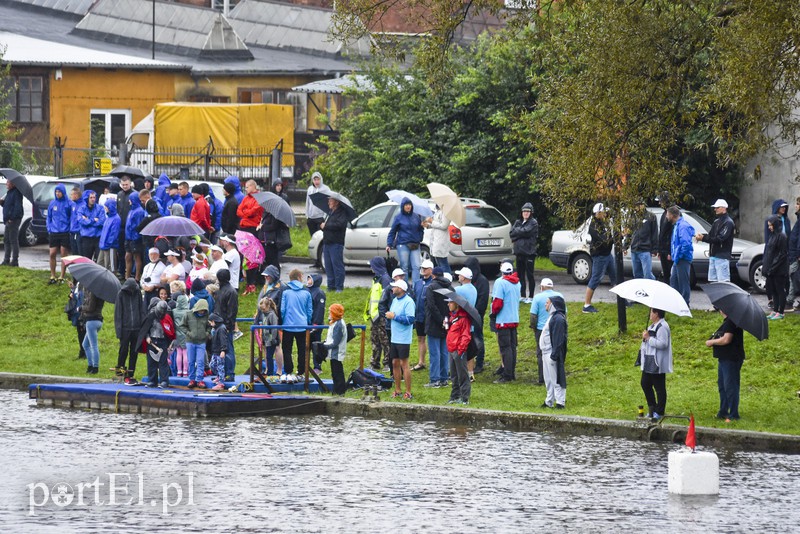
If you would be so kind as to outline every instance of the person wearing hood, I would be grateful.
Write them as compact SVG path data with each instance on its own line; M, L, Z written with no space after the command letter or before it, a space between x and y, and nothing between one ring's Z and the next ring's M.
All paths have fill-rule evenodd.
M215 308L215 301L214 299L207 290L205 282L201 279L195 279L190 286L190 295L188 305L190 310L198 300L205 300L208 305L209 312L214 312Z
M768 228L771 233L764 249L762 271L766 278L766 286L767 294L771 296L773 301L773 312L767 317L771 320L780 320L784 318L784 314L786 302L786 289L788 285L789 268L788 255L788 238L786 232L781 229L782 221L779 216L775 215L768 220Z
M238 294L230 283L230 271L226 269L221 269L217 274L219 285L219 289L214 295L214 312L222 317L227 332L230 337L230 350L226 351L225 360L225 374L227 380L235 380L235 350L233 344L233 338L238 312Z
M467 351L471 341L471 332L472 328L470 316L455 302L450 299L446 299L449 315L446 320L447 329L446 344L451 367L452 387L448 404L468 404L471 393L471 381L467 364L468 356Z
M239 202L235 194L236 186L226 180L223 188L225 199L222 210L221 219L221 229L223 233L233 235L239 226L240 220L237 213ZM238 180L236 182L238 186Z
M23 195L10 179L6 182L7 188L7 193L0 201L3 208L3 222L5 226L4 245L4 258L3 265L18 266L19 254L19 234L21 222L24 215L23 200Z
M255 180L248 180L246 184L246 189L247 195L240 201L237 211L237 215L240 219L239 230L245 231L258 238L258 227L261 223L264 210L253 195L258 192L258 187ZM246 269L246 286L244 294L254 293L259 276L259 271L256 267Z
M126 253L125 248L125 231L127 226L128 216L131 206L129 199L131 194L135 191L133 188L130 176L122 175L119 181L120 191L116 194L117 204L117 213L120 218L120 225L119 246L117 250L117 258L116 271L121 277L124 274Z
M186 316L190 313L188 297L183 293L179 293L175 299L176 304L172 312L175 325L175 339L173 343L177 373L177 377L189 377L189 372L187 342Z
M545 325L549 317L547 306L547 302L550 298L555 296L563 298L563 295L553 289L554 285L552 279L546 277L541 280L541 292L536 295L531 303L529 327L534 330L537 346L536 350L538 373L537 385L545 385L543 356L542 352L541 335Z
M537 243L539 228L538 222L532 215L532 205L529 201L522 206L520 218L514 222L510 231L510 237L513 244L513 253L515 254L517 270L520 274L522 302L529 303L533 300L536 287L534 273L535 261L537 253Z
M236 201L237 205L242 201L246 194L242 192L241 183L240 179L235 176L229 176L224 180L224 184L230 184L234 187L234 191L232 193Z
M383 354L384 361L388 362L389 348L389 341L386 329L386 321L379 309L379 304L383 291L388 287L391 280L386 271L386 263L383 257L375 256L370 261L370 267L373 273L373 277L364 311L364 322L370 326L370 339L372 351L371 362L372 369L380 369L381 354Z
M55 271L57 255L60 252L62 258L70 253L70 223L73 206L67 196L65 185L58 183L54 192L54 198L50 203L47 210L46 225L48 236L49 248L50 284L56 283ZM62 261L61 273L58 282L63 284L66 271L66 266Z
M650 326L642 332L642 341L640 349L641 386L645 396L648 407L648 416L657 422L664 415L667 399L667 395L665 379L667 373L673 373L671 333L668 323L664 319L666 313L662 310L651 308L650 313Z
M709 259L708 282L730 282L730 262L732 258L732 250L735 226L733 221L728 214L728 203L723 199L717 199L712 206L717 216L708 234L696 234L694 239L698 242L705 242L710 244L709 251Z
M126 278L135 276L138 282L141 277L143 266L143 261L142 257L143 245L142 237L137 229L139 225L145 217L145 212L141 204L139 193L135 191L129 195L130 209L127 222L125 229L125 266ZM135 265L135 274L133 271Z
M166 216L170 213L168 212L169 192L169 187L172 183L166 173L162 173L159 177L158 184L154 193L153 192L153 197L157 202L160 208L160 212L162 216Z
M70 202L71 208L69 232L70 240L70 244L69 248L71 253L77 255L82 255L80 235L80 220L78 216L78 210L84 203L80 188L79 186L74 186L70 192Z
M78 209L78 217L80 226L82 255L93 260L96 259L99 251L99 241L105 219L105 209L96 203L97 196L94 191L88 190L83 193L84 204Z
M488 279L481 272L479 260L475 257L470 256L465 260L464 267L469 268L472 274L472 284L476 291L477 295L475 307L482 319L483 325L489 303L490 291L490 285ZM485 350L483 332L483 328L475 328L472 334L477 353L475 357L468 360L469 374L480 373L484 372Z
M549 314L540 338L542 349L545 385L547 393L542 408L549 408L564 409L566 400L566 382L565 361L567 353L568 327L566 317L566 304L561 296L551 296L546 303L546 309Z
M134 278L128 278L122 285L115 302L114 315L115 332L120 344L116 370L117 376L122 376L126 385L136 385L135 372L139 347L136 344L142 322L146 314L145 304L141 297L139 285ZM109 200L112 204L116 211L116 201Z
M312 299L312 314L311 325L323 325L325 320L326 300L326 294L321 288L322 276L316 273L307 276L306 283L307 288L311 295ZM310 343L321 341L321 330L312 330L310 334ZM321 372L321 365L322 361L317 359L317 355L314 353L314 371L319 375Z
M176 202L183 206L185 216L191 219L192 212L195 205L195 200L192 193L190 191L189 182L183 181L178 184L178 194L179 198Z
M183 317L179 327L186 332L186 346L189 383L188 388L205 388L204 373L206 362L206 343L209 337L211 329L208 320L210 312L207 300L199 299L192 305L191 300L188 306L189 310Z
M791 226L789 218L787 214L788 204L784 199L776 199L772 204L772 208L771 215L765 220L764 227L764 241L765 245L764 252L762 259L762 265L767 265L770 261L768 254L767 245L773 233L769 228L769 223L772 217L778 217L779 221L774 226L776 233L784 233L788 237L791 233ZM768 307L775 310L774 302L776 296L771 292L771 288L766 288L766 292L768 299Z
M400 266L412 280L412 288L420 276L419 269L421 261L420 250L420 244L423 238L424 228L424 219L418 214L413 211L413 205L410 199L404 197L401 202L401 209L394 219L387 237L386 253L389 253L392 248L396 249Z
M449 316L449 310L444 296L435 290L444 289L452 290L452 284L444 276L444 272L441 267L435 267L432 272L433 279L425 290L426 295L424 306L425 330L429 356L429 383L425 387L441 388L448 385L449 373L449 356L446 339L445 319Z
M507 383L516 379L515 370L517 359L517 329L519 322L519 307L521 296L519 279L510 262L503 262L500 267L501 276L494 284L492 294L491 315L494 316L496 333L501 359L501 365L495 373L500 376L494 383Z
M430 252L432 258L435 266L442 268L443 272L448 273L453 273L448 260L450 248L450 242L449 229L451 222L444 214L441 208L437 205L434 214L429 223L432 230Z
M121 223L119 216L116 212L117 203L115 198L108 198L105 203L106 219L100 236L98 264L113 272L116 262L116 252L119 247L119 230Z
M284 191L284 184L282 179L278 178L272 182L271 188L271 192L283 199L288 205L289 199L287 195Z
M167 199L166 208L169 212L168 215L185 217L186 215L180 201L179 187L177 183L172 183L168 186L167 193ZM177 212L176 206L180 208L180 213Z
M276 307L276 313L279 319L281 318L281 312L280 305L282 301L282 293L286 287L280 282L280 271L276 266L268 265L261 274L264 278L264 284L257 298L257 302L259 302L266 297L272 299Z
M142 231L153 221L162 217L162 212L156 200L152 198L145 203L145 216L141 221L136 228L136 230L142 237L142 250L148 250L154 246L156 237L142 234Z
M318 172L314 172L311 177L311 185L307 188L306 205L307 227L311 236L319 230L322 222L324 222L325 212L314 205L310 198L311 194L318 193L330 192L330 188L323 184L323 176Z
M788 306L793 307L794 311L800 311L800 307L795 305L795 301L800 293L800 285L797 281L797 276L796 272L800 269L800 197L796 197L795 212L797 220L789 235L788 248L789 276L789 290L787 296L787 302Z
M190 213L190 219L203 229L207 238L210 234L214 232L214 228L211 224L211 219L210 206L206 200L202 190L204 189L199 183L191 188L191 195L194 201L194 203Z
M209 184L203 184L205 190L207 190L206 195L206 201L208 202L210 209L212 232L210 232L209 239L210 243L215 244L217 243L220 231L222 227L222 220L224 204L221 200L217 198L212 188L207 185Z
M695 232L694 228L682 215L678 206L670 206L667 211L667 217L674 226L671 248L671 259L673 263L671 271L670 286L677 290L689 306L691 293L690 278L691 266L693 259L693 246L692 242Z
M346 233L349 222L346 214L339 200L328 197L329 214L326 220L319 225L323 233L323 256L327 280L328 289L339 292L343 290L345 281L344 248Z
M294 382L298 380L293 372L294 368L292 356L292 347L294 343L297 348L297 374L305 374L306 364L305 358L306 352L305 326L310 325L313 318L313 305L311 295L302 282L303 273L298 269L293 269L289 275L290 280L283 290L280 307L283 329L282 345L287 382Z
M147 314L141 325L137 339L137 347L143 347L146 341L146 347L145 351L147 363L148 377L147 388L165 388L169 386L169 378L170 374L168 350L171 342L175 337L174 321L169 314L169 306L166 301L155 298L150 301Z
M211 389L215 391L220 391L225 389L225 380L233 380L228 374L227 367L229 350L230 352L233 346L223 317L216 313L210 313L208 321L212 329L211 360L209 366L213 374L217 376L212 380L216 383Z
M84 299L80 307L80 321L85 325L86 333L84 337L82 345L85 351L87 358L87 374L98 374L99 368L99 355L98 332L102 328L103 322L103 311L104 301L88 290L84 288Z
M329 313L329 326L326 339L323 345L330 360L331 374L333 381L333 393L340 396L344 395L346 391L346 383L343 366L346 355L347 339L347 328L344 319L345 310L341 304L335 303L330 306Z

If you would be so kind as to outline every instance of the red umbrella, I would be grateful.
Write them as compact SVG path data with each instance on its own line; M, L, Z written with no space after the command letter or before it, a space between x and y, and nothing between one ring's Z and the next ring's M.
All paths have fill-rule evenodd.
M60 259L66 267L73 264L84 263L90 263L93 261L85 256L75 255L67 255L69 256L64 256Z
M259 239L246 231L238 230L235 233L236 245L239 251L251 264L259 265L265 260L265 251Z

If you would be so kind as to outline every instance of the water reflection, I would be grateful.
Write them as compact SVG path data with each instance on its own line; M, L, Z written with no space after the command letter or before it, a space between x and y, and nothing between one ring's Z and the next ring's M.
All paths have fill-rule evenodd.
M112 530L151 532L199 531L278 532L376 532L380 531L445 532L527 532L540 527L560 531L684 530L693 531L790 531L797 528L800 457L720 450L720 497L673 497L667 493L667 453L676 446L609 438L478 429L414 422L327 417L198 420L124 414L114 415L33 407L23 393L0 391L0 447L4 452L0 463L7 478L0 491L0 523L5 531L98 532ZM28 484L41 482L49 488L63 481L73 486L99 478L106 482L109 471L143 476L141 503L135 483L129 485L134 504L109 506L107 486L101 496L105 504L30 507ZM171 483L183 487L182 503L162 514L162 485ZM190 472L193 476L193 504L186 504Z

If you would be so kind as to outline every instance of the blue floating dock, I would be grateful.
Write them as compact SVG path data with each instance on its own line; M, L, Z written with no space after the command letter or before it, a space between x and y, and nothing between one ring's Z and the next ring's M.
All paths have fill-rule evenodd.
M273 382L269 382L274 393L304 392L304 380L293 384ZM241 385L249 382L250 378L249 375L237 375L235 381L225 381L225 390L238 385L240 390L244 391L246 389ZM171 387L184 388L188 386L191 378L185 377L170 377L169 381ZM260 380L257 377L251 391L255 393L267 393L269 392ZM308 393L317 393L322 392L318 383L310 377ZM332 391L334 382L330 379L323 379L322 381L328 389L328 391ZM204 382L208 390L214 386L211 377L205 377ZM141 381L146 385L148 381L145 376ZM193 391L200 392L205 390L195 390Z
M37 400L37 405L107 411L118 413L140 413L161 415L205 417L255 415L311 415L325 413L325 403L323 399L305 395L283 394L270 394L265 391L236 392L189 389L179 384L180 379L176 378L169 388L150 388L143 385L129 386L119 383L30 384L29 397ZM302 384L276 384L276 386L298 386L302 388Z

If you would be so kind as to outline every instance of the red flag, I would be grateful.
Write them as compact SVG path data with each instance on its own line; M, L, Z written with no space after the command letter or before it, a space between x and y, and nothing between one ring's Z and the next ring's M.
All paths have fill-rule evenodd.
M685 443L686 446L692 449L692 452L694 452L696 445L695 426L695 422L693 414L690 417L690 421Z

